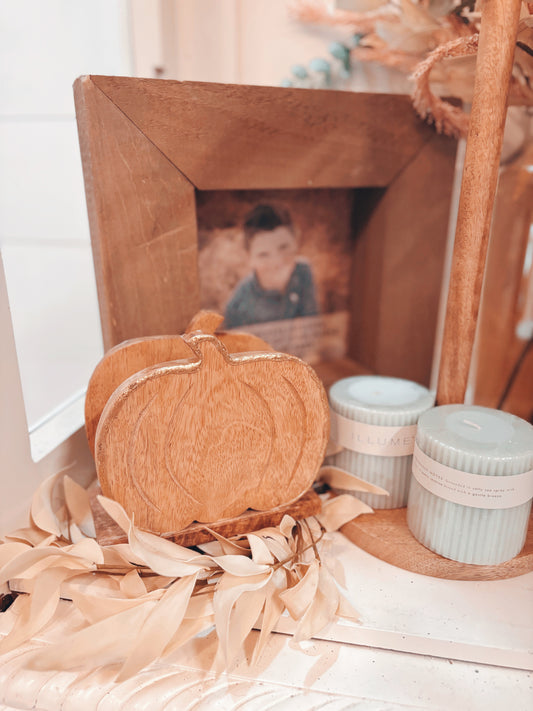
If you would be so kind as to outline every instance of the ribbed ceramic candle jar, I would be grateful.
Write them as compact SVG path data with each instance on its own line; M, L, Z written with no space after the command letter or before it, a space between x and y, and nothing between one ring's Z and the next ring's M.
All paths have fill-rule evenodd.
M420 415L433 406L434 397L425 387L404 379L378 376L354 376L336 382L330 389L329 394L331 413L331 440L344 448L332 458L332 464L360 478L387 490L391 496L357 493L357 497L375 509L403 508L407 502L412 464L412 454L416 432L416 424ZM354 493L339 491L337 493Z
M413 463L413 474L408 502L407 523L415 538L429 549L449 559L472 564L499 564L516 556L522 548L526 537L533 493L533 427L523 420L508 413L476 406L448 405L434 408L422 415L419 421Z

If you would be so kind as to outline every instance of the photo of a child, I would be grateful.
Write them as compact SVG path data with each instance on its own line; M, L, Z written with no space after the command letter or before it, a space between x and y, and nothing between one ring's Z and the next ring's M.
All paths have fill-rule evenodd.
M311 363L343 357L346 352L349 289L352 247L351 240L351 222L353 195L352 191L323 189L309 190L288 190L234 191L199 191L197 195L198 259L202 308L216 311L224 315L224 329L236 329L254 334L266 341L276 350L293 354Z
M258 204L245 218L243 227L245 244L249 257L251 272L237 286L226 308L225 317L225 327L233 328L251 324L318 315L318 310L312 271L309 263L298 255L298 247L293 225L289 212L284 207L275 207L269 204Z

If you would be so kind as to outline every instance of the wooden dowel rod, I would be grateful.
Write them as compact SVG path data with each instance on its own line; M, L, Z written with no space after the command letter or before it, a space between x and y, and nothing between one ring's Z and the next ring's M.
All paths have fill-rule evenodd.
M521 2L517 0L485 0L482 5L482 13L473 97L458 213L437 389L437 401L438 405L464 402L473 347L496 187L506 114L508 92L514 54Z

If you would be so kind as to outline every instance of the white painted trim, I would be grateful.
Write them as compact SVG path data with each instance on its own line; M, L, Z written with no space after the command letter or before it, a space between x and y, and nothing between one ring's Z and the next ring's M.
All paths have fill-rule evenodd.
M40 450L42 457L36 462L33 458L26 416L2 257L0 251L0 342L2 346L0 352L0 472L2 491L0 502L0 535L26 522L32 495L39 483L49 475L66 467L71 467L73 476L81 483L88 482L94 475L94 465L79 418L79 396L77 400L78 413L73 403L67 403L67 408L62 408L32 433L32 437L36 443L41 442ZM46 436L49 446L42 447ZM50 437L53 430L57 433L54 439ZM68 437L63 439L68 432Z

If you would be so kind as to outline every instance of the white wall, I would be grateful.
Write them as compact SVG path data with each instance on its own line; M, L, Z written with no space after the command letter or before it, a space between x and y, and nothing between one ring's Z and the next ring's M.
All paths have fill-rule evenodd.
M101 353L101 341L84 193L71 85L77 76L84 73L129 74L131 70L127 2L120 0L0 0L0 211L0 245L4 261L27 415L30 426L46 415L48 411L84 387Z

